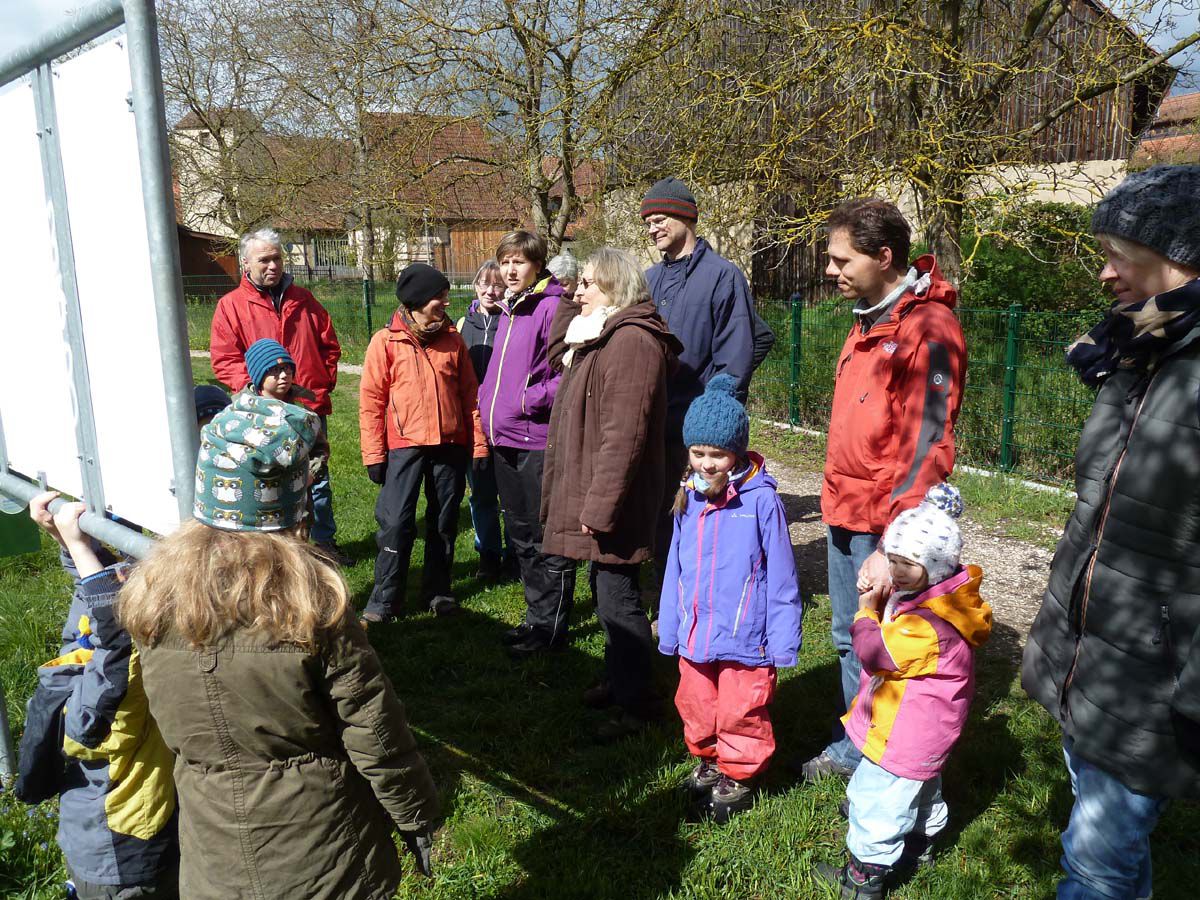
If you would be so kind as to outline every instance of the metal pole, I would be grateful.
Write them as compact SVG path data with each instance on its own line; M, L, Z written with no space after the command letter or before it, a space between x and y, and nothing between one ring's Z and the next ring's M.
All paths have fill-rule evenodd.
M17 771L17 763L15 749L8 720L6 700L2 683L0 683L0 788L7 789Z
M798 292L791 295L791 369L789 387L789 423L793 426L798 426L800 422L799 386L802 358L802 343L803 307L802 295Z
M98 513L90 510L80 518L81 529L86 533L130 556L141 558L147 555L155 545L155 540L105 517L102 511ZM0 492L25 504L45 490L42 486L28 481L8 472L0 472ZM60 497L50 503L49 509L54 513L65 501Z
M34 41L0 58L0 86L19 77L37 66L78 47L120 26L123 19L121 0L102 0L79 10L59 27L41 35Z
M51 65L44 62L34 70L32 79L43 177L53 229L60 280L65 300L64 334L69 348L76 436L85 501L90 511L103 511L105 507L103 485L98 458L94 411L92 405L83 326L79 298L64 172L58 138Z
M1015 455L1013 451L1013 433L1015 421L1015 408L1017 396L1017 374L1019 358L1019 346L1018 337L1022 308L1020 304L1015 303L1010 306L1006 318L1007 326L1002 417L1002 427L1000 451L1000 466L1003 471L1011 471L1015 465Z
M124 0L132 91L132 104L136 130L161 360L171 441L174 478L173 490L182 522L192 515L196 452L199 442L193 394L194 390L181 279L177 233L162 88L156 20L153 0Z
M371 290L372 284L365 273L362 282L363 301L368 339L373 335L372 316Z

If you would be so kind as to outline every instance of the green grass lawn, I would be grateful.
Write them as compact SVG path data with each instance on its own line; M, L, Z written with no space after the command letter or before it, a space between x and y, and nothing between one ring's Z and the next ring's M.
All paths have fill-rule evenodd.
M798 785L783 762L821 749L828 732L837 677L823 584L801 585L816 603L805 619L805 641L798 668L782 672L773 712L779 753L755 808L724 827L689 821L678 788L689 766L677 719L671 711L660 727L614 746L596 747L589 738L596 717L578 699L600 670L603 637L588 604L582 577L571 649L522 665L510 662L500 647L499 632L520 620L524 604L516 585L487 588L472 579L475 563L466 508L454 579L463 614L441 621L422 611L373 636L440 787L447 819L435 842L434 879L407 878L398 895L407 898L816 898L833 896L810 885L812 862L841 858L845 826L837 814L840 784ZM1032 898L1052 896L1057 874L1058 834L1071 806L1056 725L1020 692L1011 640L1000 639L980 652L978 693L969 726L946 771L945 792L953 818L935 866L892 893L895 898ZM52 654L70 590L46 541L42 553L4 561L0 573L0 670L14 727L19 731L36 664ZM331 434L339 541L356 561L345 572L359 604L365 603L372 576L375 489L359 464L355 378L343 377L336 394ZM59 898L63 873L54 841L55 805L29 811L0 794L0 897ZM1189 897L1200 876L1200 816L1193 804L1176 804L1165 816L1154 839L1157 898ZM769 458L810 465L816 457L811 445L787 436L763 445ZM663 697L670 698L676 678L673 660L662 659L656 675ZM422 546L417 542L412 592L417 594ZM210 379L205 360L196 360L197 379Z

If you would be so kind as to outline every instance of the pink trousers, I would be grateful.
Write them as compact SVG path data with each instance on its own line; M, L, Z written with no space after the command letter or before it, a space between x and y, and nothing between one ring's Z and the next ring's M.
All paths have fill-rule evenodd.
M750 779L765 770L776 747L768 707L774 692L777 676L775 667L752 667L737 662L721 661L694 663L680 656L679 665L680 679L675 701L684 725L684 738L690 752L697 757L716 760L722 773L738 781Z

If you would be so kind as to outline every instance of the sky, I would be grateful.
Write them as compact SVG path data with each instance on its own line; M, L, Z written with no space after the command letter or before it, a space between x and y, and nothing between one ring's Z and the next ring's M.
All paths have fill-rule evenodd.
M70 12L86 4L84 0L0 0L0 57L25 44L43 30L65 22ZM1154 41L1157 49L1163 49L1182 37L1200 30L1200 3L1195 0L1160 0L1152 5L1151 19L1164 16L1174 20L1174 27ZM1200 49L1193 47L1183 60L1185 70L1176 81L1173 93L1200 90ZM1137 0L1109 0L1109 5L1119 14L1135 5L1145 5ZM281 0L281 4L285 9L287 0Z

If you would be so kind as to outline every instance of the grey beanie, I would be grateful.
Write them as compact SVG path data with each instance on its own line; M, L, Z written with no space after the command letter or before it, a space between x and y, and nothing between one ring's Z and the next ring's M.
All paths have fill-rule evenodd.
M1091 223L1091 231L1096 235L1106 234L1129 240L1150 248L1168 259L1194 270L1200 270L1200 165L1157 165L1142 172L1131 174L1106 195L1096 207Z

